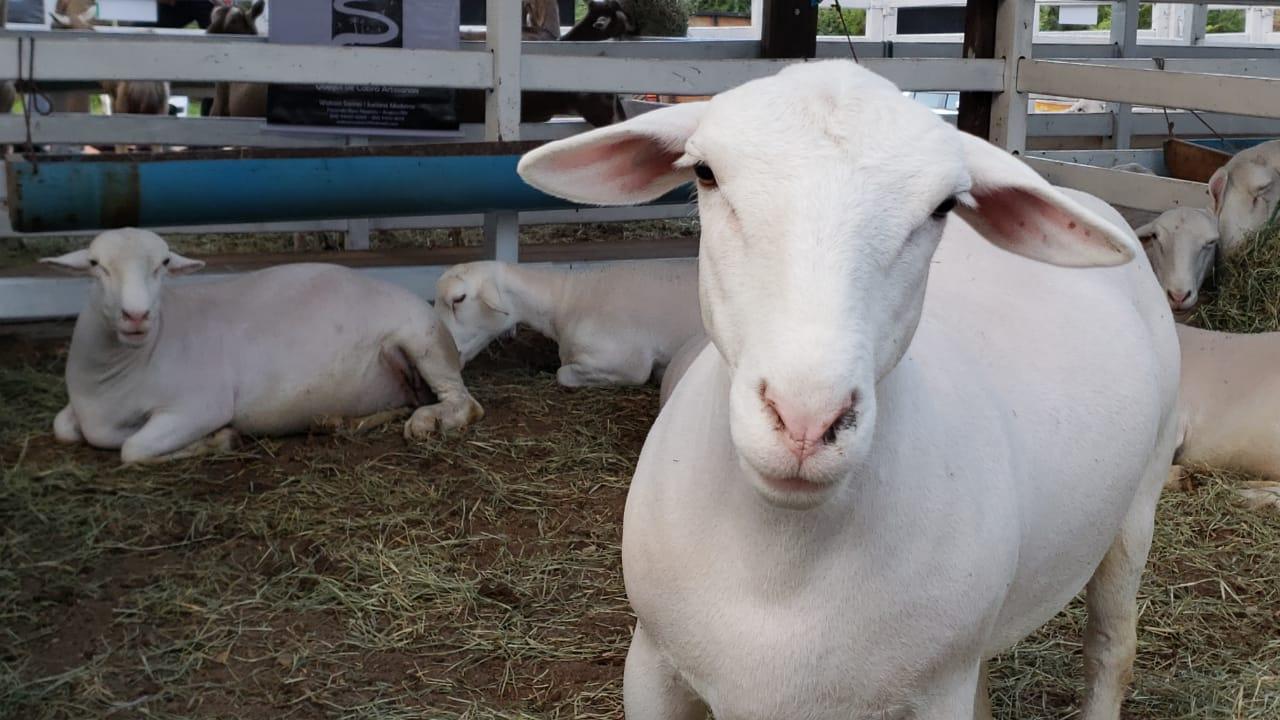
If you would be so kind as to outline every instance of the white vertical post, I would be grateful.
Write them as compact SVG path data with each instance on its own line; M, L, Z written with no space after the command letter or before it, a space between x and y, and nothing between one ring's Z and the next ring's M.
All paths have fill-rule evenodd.
M1004 61L1004 89L993 99L990 141L1014 153L1020 153L1026 150L1028 96L1017 91L1019 61L1024 58L1031 58L1035 19L1034 0L1001 0L997 12L995 57Z
M752 0L750 10L752 31L755 39L760 40L762 35L764 11L763 6L764 0Z
M1187 32L1188 44L1195 46L1204 45L1207 32L1207 20L1208 6L1204 4L1198 4L1191 6L1190 21Z
M1111 3L1112 11L1111 38L1114 56L1120 58L1134 57L1137 45L1137 29L1139 17L1139 0L1124 0ZM1126 149L1130 148L1132 129L1132 105L1127 103L1114 103L1112 107L1113 116L1112 147L1118 149Z
M520 85L521 31L520 5L509 0L486 0L486 47L493 60L493 89L486 92L485 121L485 137L487 141L518 141L521 109ZM508 262L518 262L519 231L518 214L515 210L484 213L484 249L487 257Z
M345 250L368 250L370 246L370 223L368 218L353 218L347 220L347 227L343 245ZM367 136L350 136L347 140L348 146L367 146L369 141Z

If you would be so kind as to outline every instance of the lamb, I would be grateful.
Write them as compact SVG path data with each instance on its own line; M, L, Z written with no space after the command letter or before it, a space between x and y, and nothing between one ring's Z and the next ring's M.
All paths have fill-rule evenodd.
M1211 176L1208 186L1211 201L1210 210L1217 217L1221 239L1221 251L1225 257L1232 257L1244 247L1249 235L1275 219L1277 204L1280 200L1280 139L1260 144L1237 153Z
M474 262L451 267L437 283L435 308L450 331L465 363L472 359L493 340L525 323L558 343L561 363L556 379L566 387L643 384L664 368L682 344L702 330L698 301L696 260L631 261L587 269L532 268L493 261Z
M1180 319L1185 317L1195 308L1199 298L1199 290L1214 267L1218 252L1219 233L1217 220L1208 211L1192 208L1176 208L1167 211L1135 231L1142 243L1152 267L1164 290L1171 309Z
M1266 478L1265 482L1253 482L1241 492L1251 504L1280 507L1280 412L1276 400L1280 395L1280 370L1276 362L1280 355L1280 333L1239 334L1208 331L1179 325L1177 331L1181 349L1181 382L1179 443L1174 462L1185 466L1206 466L1242 472ZM1174 476L1180 475L1180 468L1175 468Z
M65 374L70 402L56 417L53 428L58 441L119 450L124 463L165 460L231 447L238 432L275 435L335 426L337 418L367 417L368 424L392 418L391 408L419 403L404 427L405 438L420 439L435 431L459 428L484 415L462 382L458 354L427 303L405 290L334 265L296 264L275 267L220 281L165 288L164 278L196 272L205 263L173 253L162 238L149 231L127 228L103 232L84 249L42 261L93 279L88 302L75 325ZM427 387L440 399L437 404L423 405Z
M1136 592L1177 435L1178 347L1169 309L1133 234L1115 211L1096 198L1051 186L1011 155L953 128L884 79L846 60L796 64L702 102L677 105L534 149L517 166L525 181L545 192L590 205L644 203L696 179L702 226L699 262L701 310L711 341L680 379L646 440L625 505L622 546L624 579L637 622L624 672L624 706L628 720L702 718L707 709L720 719L892 717L937 720L991 716L984 688L984 662L1046 622L1088 582L1083 720L1116 720L1136 650Z
M216 117L265 117L267 110L267 83L236 83L220 82L215 84L214 97L210 114ZM210 22L205 34L258 35L256 22L265 9L265 0L256 0L247 10L237 5L226 5L218 0L210 0L215 6L211 13Z

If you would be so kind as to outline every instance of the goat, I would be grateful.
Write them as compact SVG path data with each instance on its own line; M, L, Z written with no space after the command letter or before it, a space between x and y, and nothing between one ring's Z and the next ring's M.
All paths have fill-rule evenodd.
M265 117L267 110L267 83L241 83L219 82L215 86L211 115L217 117ZM205 34L218 35L259 35L256 22L265 9L265 0L256 0L247 10L237 5L226 5L218 0L210 0L215 5Z

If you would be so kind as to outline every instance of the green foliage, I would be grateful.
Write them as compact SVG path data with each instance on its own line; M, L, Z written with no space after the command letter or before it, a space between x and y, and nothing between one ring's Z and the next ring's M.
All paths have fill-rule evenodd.
M846 35L846 28L841 22L840 15L834 7L820 8L817 27L817 35L822 36L831 35L842 36ZM847 34L854 36L865 36L866 24L866 14L864 9L858 8L844 9L844 20L848 27Z
M751 7L751 0L691 0L691 11L696 14L707 13L750 15Z
M1223 33L1237 33L1244 32L1246 18L1244 9L1212 9L1207 12L1206 34Z

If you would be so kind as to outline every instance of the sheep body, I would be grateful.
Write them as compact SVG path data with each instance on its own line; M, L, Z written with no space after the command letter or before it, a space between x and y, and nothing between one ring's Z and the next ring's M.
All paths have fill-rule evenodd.
M449 269L436 284L436 310L453 336L465 363L496 338L523 323L558 343L562 365L556 377L563 386L643 384L663 369L683 343L701 331L697 289L697 260L623 261L601 267L560 269L520 266L493 261L463 264Z
M411 404L421 405L406 425L406 436L420 437L436 429L462 426L483 414L460 380L458 356L428 305L408 291L336 265L286 264L221 281L162 287L164 275L197 269L204 264L180 257L153 233L127 229L102 233L88 248L45 261L95 278L89 299L75 326L65 374L70 402L54 422L58 440L120 449L124 462L151 460L184 451L227 429L254 434L281 434L304 431L338 417L360 417ZM439 404L425 406L427 386L439 397Z

